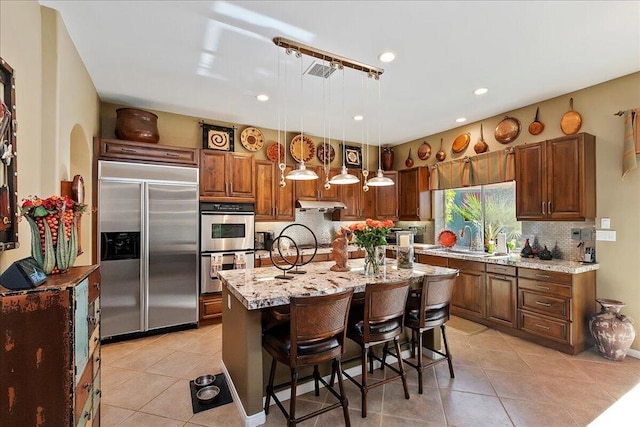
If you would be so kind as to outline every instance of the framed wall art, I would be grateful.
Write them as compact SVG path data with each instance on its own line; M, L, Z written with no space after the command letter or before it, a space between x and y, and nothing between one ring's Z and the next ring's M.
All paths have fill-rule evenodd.
M345 148L345 163L347 167L358 168L362 167L362 154L361 147L354 146L350 146L346 145Z
M211 149L234 152L234 134L235 128L212 125L201 122L203 133L203 149Z

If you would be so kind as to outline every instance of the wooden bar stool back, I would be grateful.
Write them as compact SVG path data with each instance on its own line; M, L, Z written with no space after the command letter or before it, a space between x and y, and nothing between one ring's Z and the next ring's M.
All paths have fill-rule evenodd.
M411 290L408 298L404 325L412 330L411 352L413 358L417 347L417 364L404 360L407 364L415 368L418 372L419 394L423 394L423 369L447 359L451 378L454 378L452 360L445 334L445 324L450 319L449 308L453 290L458 271L454 273L443 275L436 275L424 276L421 290ZM443 357L424 365L423 360L423 332L440 327L446 352L426 347L425 348Z
M265 411L268 415L270 401L272 397L287 419L290 427L300 422L339 407L343 408L346 425L350 425L348 410L348 402L344 392L340 361L341 357L344 352L347 318L353 294L353 289L344 292L328 295L308 297L291 297L290 302L290 321L265 331L263 338L263 347L272 357L272 361L268 384L266 390ZM296 417L296 391L298 383L311 378L315 379L315 395L319 396L319 385L321 381L336 398L338 402L301 417ZM338 374L339 394L319 375L318 364L332 360L332 378ZM290 367L291 382L275 386L273 385L277 361ZM277 397L274 391L291 386L290 408L288 413ZM299 367L314 366L313 374L305 378L298 378Z
M372 283L366 285L364 303L359 306L353 306L349 318L347 337L359 344L361 348L361 357L362 375L360 383L346 373L344 374L361 390L362 398L362 418L366 417L367 411L367 395L369 390L394 380L401 379L404 387L405 398L409 400L409 395L403 363L399 359L399 369L388 365L397 375L371 383L369 383L367 373L367 360L369 360L370 370L373 371L373 359L383 362L372 353L371 348L376 345L393 341L396 351L400 351L398 337L403 333L403 320L409 285L409 280L400 282Z

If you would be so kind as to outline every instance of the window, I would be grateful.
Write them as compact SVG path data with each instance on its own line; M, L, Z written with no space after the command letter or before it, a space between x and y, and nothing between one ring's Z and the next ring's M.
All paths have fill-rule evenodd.
M435 222L436 236L440 230L448 229L455 232L458 237L456 248L471 248L475 250L485 250L489 240L496 240L497 233L504 232L507 237L507 242L520 237L522 232L521 223L517 221L515 210L515 181L503 183L435 191Z

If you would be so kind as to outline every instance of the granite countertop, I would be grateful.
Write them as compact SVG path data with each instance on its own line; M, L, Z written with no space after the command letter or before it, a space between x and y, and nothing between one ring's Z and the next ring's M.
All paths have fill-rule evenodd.
M270 255L269 251L265 250L256 250L255 255L255 259L269 259ZM318 247L317 254L329 254L332 252L332 248L330 246L326 247ZM305 248L300 250L300 255L313 255L315 249L311 248ZM348 245L347 251L350 252L361 250L357 245ZM291 255L295 257L295 252Z
M513 254L502 256L490 256L482 257L470 256L462 254L446 252L436 249L421 249L415 248L415 254L423 254L482 262L486 263L506 265L523 268L558 272L570 274L577 274L597 270L599 269L599 264L595 263L586 263L564 260L541 260L537 258L522 258L517 254Z
M396 281L410 279L418 281L426 274L431 274L435 275L453 273L455 269L425 265L414 263L414 270L398 269L394 260L388 260L387 265L381 268L381 275L377 278L364 277L364 259L359 259L349 260L350 272L336 272L329 270L334 261L309 263L303 267L307 274L291 275L292 279L288 280L274 278L283 272L275 267L269 267L241 270L227 270L217 272L223 283L236 298L249 310L259 309L289 304L289 297L294 296L314 296L335 293L351 288L356 292L364 292L366 283L386 281Z

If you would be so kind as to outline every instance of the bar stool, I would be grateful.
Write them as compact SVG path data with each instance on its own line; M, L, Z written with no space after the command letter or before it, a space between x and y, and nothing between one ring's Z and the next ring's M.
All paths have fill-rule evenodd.
M344 391L340 360L344 350L347 316L353 294L353 289L344 292L328 295L308 297L290 297L290 321L265 331L263 337L263 347L272 357L269 380L266 390L265 413L268 414L271 396L287 418L289 426L294 426L298 423L342 406L346 425L350 426L347 400ZM332 394L337 398L338 402L306 415L296 418L296 391L298 382L314 378L315 386L315 395L319 397L319 382L323 383ZM339 394L319 375L318 364L332 360L332 380L338 374ZM274 386L275 373L277 362L287 365L291 373L291 382ZM288 413L274 392L288 386L291 390L290 407ZM298 379L299 368L313 365L313 375Z
M410 291L407 301L404 325L412 330L411 351L411 356L415 358L415 350L417 346L417 365L405 359L405 363L416 369L418 373L419 394L423 394L423 369L447 360L451 378L455 377L450 353L445 334L445 325L450 317L449 310L452 293L458 271L454 273L443 275L430 275L424 276L421 289ZM445 352L426 347L429 350L443 357L426 364L423 363L423 333L439 326L441 330ZM388 352L385 346L383 350L383 361ZM389 353L396 357L398 353L394 354Z
M347 329L347 337L360 345L361 349L362 382L358 382L347 373L343 372L361 391L362 397L362 417L365 418L367 414L367 395L369 390L400 378L404 388L405 399L410 399L402 360L399 358L399 369L386 365L398 375L369 384L367 376L367 360L369 360L370 370L373 371L373 359L383 361L376 357L371 350L373 346L393 341L396 351L400 350L398 338L403 333L403 319L409 286L409 280L399 282L377 283L366 284L364 302L357 306L352 306Z

